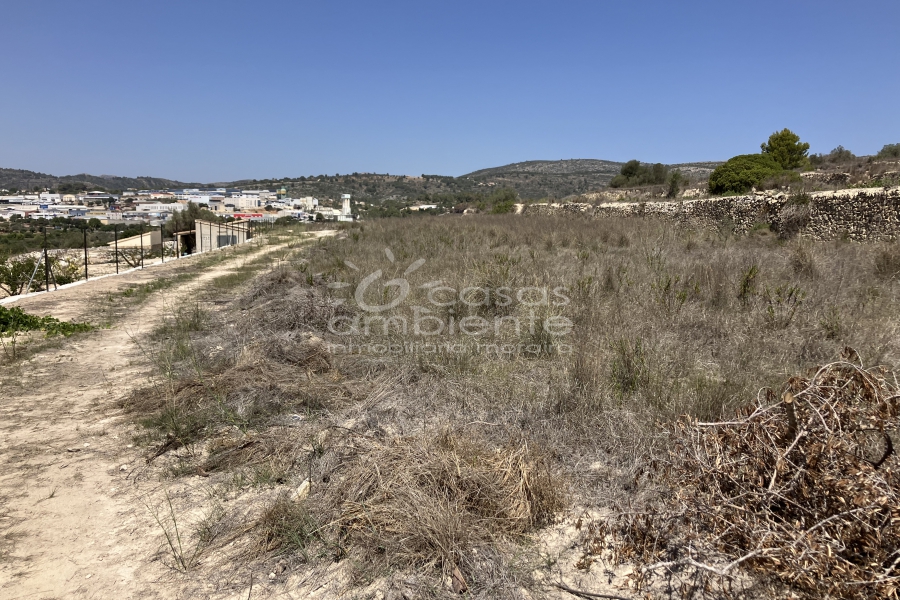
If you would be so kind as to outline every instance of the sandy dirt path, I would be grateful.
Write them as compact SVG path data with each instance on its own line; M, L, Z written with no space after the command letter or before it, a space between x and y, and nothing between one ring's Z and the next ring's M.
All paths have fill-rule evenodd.
M144 462L142 451L132 443L132 430L115 402L131 389L148 381L150 362L136 343L181 299L250 258L280 249L276 246L262 246L246 254L234 255L202 271L196 278L155 293L143 303L119 316L111 328L77 336L44 350L16 367L0 371L0 598L164 598L176 596L172 570L160 561L160 532L145 499L162 484L144 481L136 485L133 474ZM35 314L50 314L62 319L97 318L97 310L109 293L195 268L194 258L21 300L13 304Z

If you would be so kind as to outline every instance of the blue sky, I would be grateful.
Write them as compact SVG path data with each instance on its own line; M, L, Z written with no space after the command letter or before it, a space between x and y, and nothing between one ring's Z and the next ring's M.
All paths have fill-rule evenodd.
M0 166L61 174L153 175L192 182L358 172L454 175L523 160L575 158L632 159L666 163L720 159L755 151L775 129L791 128L820 153L840 144L860 155L877 152L885 143L899 143L900 3L793 0L740 2L704 1L411 2L195 1L0 0L0 76Z

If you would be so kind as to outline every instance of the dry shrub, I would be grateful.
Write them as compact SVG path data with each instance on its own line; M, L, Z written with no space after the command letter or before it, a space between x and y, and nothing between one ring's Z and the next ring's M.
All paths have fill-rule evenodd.
M815 263L815 259L809 247L803 244L797 244L792 251L790 259L790 265L794 273L800 276L812 278L818 276L818 270Z
M620 542L619 557L632 557L644 562L661 561L644 567L636 576L639 584L647 584L651 574L662 569L723 576L740 563L764 575L772 576L811 597L872 598L896 598L900 580L900 481L892 439L900 410L900 395L895 379L882 369L866 370L844 360L819 367L812 376L791 378L779 403L772 391L733 421L717 423L679 422L673 432L674 449L662 477L673 494L668 494L659 513L624 516L613 531ZM722 568L700 563L703 559L726 566Z
M495 447L471 435L446 431L431 439L400 438L389 442L369 441L370 447L348 471L336 493L340 499L339 521L349 543L363 549L369 561L385 561L394 566L440 566L447 575L456 568L470 574L475 568L472 550L482 545L488 546L499 538L519 535L551 521L564 506L561 481L543 454L531 445L522 442Z
M251 328L257 332L261 329L273 332L281 332L311 329L320 332L327 331L328 323L334 317L352 314L347 308L329 296L321 278L309 276L302 270L290 265L284 265L254 279L248 290L237 302L239 307L250 310L252 317Z
M310 546L319 538L319 525L304 503L293 500L286 494L282 494L264 511L256 524L256 555L273 553L278 554L298 554L308 563Z
M285 290L280 294L256 305L252 310L255 325L275 332L306 330L325 332L332 318L351 314L348 308L329 297L319 288L301 284Z
M795 236L809 224L811 216L811 201L809 196L805 194L801 194L792 197L788 200L778 214L778 224L777 229L781 237L788 238Z
M267 358L258 351L245 351L236 364L219 373L212 373L201 379L185 379L134 391L121 405L132 414L144 415L142 422L147 427L164 433L168 439L182 445L196 441L223 426L233 426L243 430L271 425L275 417L290 411L305 410L318 410L333 404L334 400L352 395L345 387L334 381L313 381L315 372L323 370L322 366L329 363L327 353L321 348L314 352L307 351L310 363L283 364Z
M238 299L238 306L245 307L256 305L274 296L280 295L283 291L299 285L305 281L305 275L299 270L286 265L282 265L255 278L247 291Z
M295 435L286 434L282 428L272 428L258 435L245 435L232 431L227 435L211 440L207 447L207 457L200 467L207 472L220 471L258 465L265 465L271 473L287 473L296 463L297 458L304 452L302 441Z
M884 248L876 254L875 259L874 269L876 276L882 279L896 279L900 278L900 243L894 242Z
M265 357L280 363L303 367L312 372L321 372L330 370L332 366L330 354L327 349L323 340L307 332L302 333L294 332L284 332L272 336L266 339L264 343L260 345L261 354Z

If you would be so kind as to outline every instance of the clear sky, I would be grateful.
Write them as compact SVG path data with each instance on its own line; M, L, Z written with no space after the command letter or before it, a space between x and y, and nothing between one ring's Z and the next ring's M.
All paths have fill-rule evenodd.
M827 152L840 144L858 154L876 153L885 143L900 143L900 2L807 0L701 1L392 1L0 0L0 166L60 174L153 175L192 182L359 172L460 175L481 168L534 159L594 158L672 163L720 159L756 151L770 133L788 126L812 145L812 152Z

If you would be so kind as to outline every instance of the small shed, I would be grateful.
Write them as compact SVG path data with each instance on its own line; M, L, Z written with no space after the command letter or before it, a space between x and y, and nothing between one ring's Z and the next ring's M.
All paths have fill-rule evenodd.
M211 222L196 220L195 224L194 239L197 252L203 252L220 248L244 243L252 237L250 221L236 221L225 223Z
M177 251L177 255L180 256L187 254L193 254L196 250L196 238L195 231L191 230L179 232L174 233L175 245Z
M109 242L106 246L113 247L117 247L120 249L135 249L143 247L147 252L157 252L161 251L162 245L162 235L158 228L132 237L118 239L118 241Z

